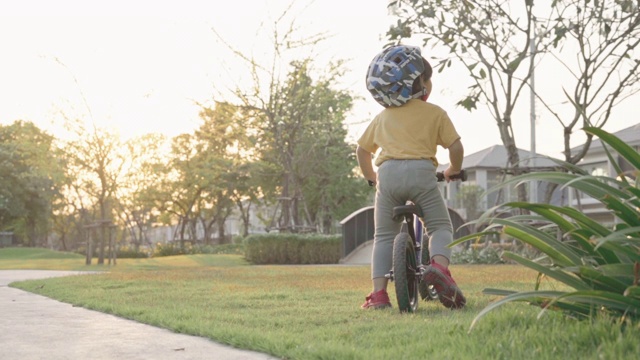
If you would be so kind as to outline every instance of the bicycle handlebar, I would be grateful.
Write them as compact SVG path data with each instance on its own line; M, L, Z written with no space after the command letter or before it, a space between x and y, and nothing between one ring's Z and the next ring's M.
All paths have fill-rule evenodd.
M450 179L455 180L467 181L467 175L465 170L463 169L457 174L450 177ZM441 182L445 180L445 177L443 172L438 172L436 173L437 181Z
M464 169L459 173L450 177L450 179L455 180L467 181L467 175L465 170ZM438 182L441 182L445 180L445 177L443 172L438 172L437 171L436 176ZM374 186L374 182L370 180L367 180L369 185L369 186L373 187Z

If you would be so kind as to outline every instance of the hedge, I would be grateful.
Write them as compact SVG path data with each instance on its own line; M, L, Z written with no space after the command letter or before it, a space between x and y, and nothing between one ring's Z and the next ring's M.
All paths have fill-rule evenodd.
M335 264L339 262L341 255L341 245L342 239L341 235L295 234L289 234L276 233L272 234L257 234L248 236L244 241L245 247L245 257L248 262L255 264Z

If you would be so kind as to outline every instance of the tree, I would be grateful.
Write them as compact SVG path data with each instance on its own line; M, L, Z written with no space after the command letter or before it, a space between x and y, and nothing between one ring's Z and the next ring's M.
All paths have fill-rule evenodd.
M325 38L323 34L300 38L296 36L294 22L282 33L278 30L287 15L286 11L275 23L273 29L273 59L271 63L256 60L235 50L235 54L247 63L253 82L249 89L237 85L234 94L247 117L252 118L258 132L256 146L261 165L259 176L262 181L262 194L274 201L278 210L273 217L274 226L281 231L317 231L320 227L318 221L326 223L340 214L345 214L344 207L363 201L365 189L358 191L352 171L355 166L354 157L345 154L354 152L345 143L346 134L341 124L351 107L353 99L347 92L335 88L342 73L341 61L317 71L323 75L314 75L313 61L310 56L289 61L286 68L283 60L291 50L305 49L308 53ZM310 204L309 199L317 199L316 203ZM329 136L324 128L333 130Z
M255 189L250 186L247 169L254 158L254 146L255 142L250 125L251 117L245 115L240 107L224 102L217 102L214 107L203 106L200 115L203 122L199 129L195 132L197 154L200 164L204 165L199 171L206 172L206 177L209 181L208 185L203 194L203 201L200 213L202 224L205 230L205 238L211 240L210 229L213 225L217 225L218 235L218 241L222 242L226 239L225 226L227 218L231 215L233 208L237 206L241 212L241 217L245 218L245 228L248 228L248 210L251 206L242 202L250 199L254 196ZM245 204L248 207L247 212L243 211Z
M203 191L204 183L208 179L195 171L200 167L196 164L198 160L193 135L183 134L173 138L171 145L171 158L167 166L159 166L155 168L162 174L162 180L157 188L153 192L156 199L157 207L161 212L177 217L178 225L174 238L179 240L182 248L184 249L188 234L192 241L196 241L196 204L200 198ZM170 217L165 217L165 223L171 224Z
M313 225L320 231L327 233L332 232L334 222L346 216L362 205L366 196L367 187L363 183L359 175L353 171L357 166L354 148L345 142L347 131L343 124L345 118L354 100L348 92L334 89L334 84L338 81L340 64L336 64L337 72L327 71L328 76L316 80L309 88L308 98L303 98L301 102L309 104L301 138L295 149L294 162L295 181L300 187L307 209L308 223Z
M558 61L560 66L566 69L566 76L557 76L553 79L545 78L546 85L552 85L557 91L535 93L536 98L560 125L563 134L565 161L575 164L583 158L589 147L592 135L587 135L586 144L578 154L571 154L570 140L577 127L593 126L602 128L610 117L614 106L638 90L639 70L640 63L634 53L640 39L640 14L634 1L607 0L603 1L553 0L545 15L534 13L534 2L529 0L516 3L501 0L429 1L392 1L399 22L388 31L389 38L395 41L414 36L424 37L424 45L430 43L435 47L443 47L450 52L436 65L441 72L455 61L463 65L472 80L469 92L458 104L469 110L476 109L478 103L486 104L496 122L503 142L509 153L509 164L515 174L521 173L513 128L515 107L526 91L535 68L543 64L541 55L546 54L544 61ZM573 115L565 118L557 103L558 96L564 96ZM573 63L560 53L564 48L577 49L578 55ZM520 187L520 199L525 199L524 187Z
M466 218L467 221L471 221L476 219L480 216L482 207L484 207L482 203L482 197L484 190L482 187L475 185L462 186L457 196L457 199L462 208L465 210Z
M107 243L107 226L112 224L114 217L113 213L116 200L116 195L122 179L123 169L126 162L125 155L121 150L123 146L120 139L116 134L94 126L92 130L88 130L84 125L77 121L66 124L73 128L74 138L66 142L64 148L68 164L69 175L74 182L70 189L76 193L67 195L78 204L74 207L85 213L94 211L92 224L84 224L84 226L103 224L99 228L98 264L104 264L105 247ZM87 247L87 263L90 264L92 253L90 242ZM92 242L88 237L87 241Z
M160 214L156 207L157 189L162 181L161 176L167 172L161 169L167 165L168 157L164 150L167 140L164 136L156 134L148 134L141 137L132 139L126 143L127 155L121 185L118 189L117 200L117 213L125 226L131 242L137 251L142 244L152 244L146 233Z
M17 121L7 126L0 126L0 229L12 231L21 238L25 239L28 246L42 245L45 241L49 230L49 221L52 211L52 203L59 197L58 186L63 181L64 165L56 155L57 151L54 144L54 138L30 122L22 121Z

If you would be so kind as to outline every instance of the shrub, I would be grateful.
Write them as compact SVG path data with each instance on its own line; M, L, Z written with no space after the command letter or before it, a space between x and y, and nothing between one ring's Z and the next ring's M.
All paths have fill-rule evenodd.
M331 264L338 263L340 255L341 236L335 235L334 236L301 234L280 234L264 234L250 235L245 240L245 258L250 262L254 264Z
M470 247L470 248L452 252L451 258L451 262L455 264L501 264L505 262L501 257L502 250L492 246L484 246L480 248Z
M153 253L153 257L173 256L178 255L184 255L189 253L192 244L189 243L185 245L184 250L179 243L175 242L169 242L167 243L157 243Z
M210 245L197 244L193 245L189 242L186 243L183 249L179 242L169 242L167 243L158 243L153 253L153 257L201 254L225 254L244 255L244 244L232 244Z
M141 249L135 250L134 248L126 246L122 246L117 248L116 255L117 258L147 258L151 255L148 252Z
M640 220L640 192L637 179L633 184L623 175L619 180L601 176L592 176L575 167L565 164L573 173L560 172L534 173L519 176L501 185L526 181L545 181L574 188L598 200L618 217L619 221L615 226L608 228L593 220L575 208L520 202L511 202L498 207L528 210L532 215L517 215L502 219L492 216L491 210L484 214L479 221L488 220L489 225L484 232L471 235L455 241L454 245L484 235L501 232L535 248L543 255L539 259L532 260L508 251L503 252L503 257L538 271L540 275L533 291L523 292L495 289L485 289L484 293L503 297L480 312L474 322L490 311L512 301L523 301L542 308L562 311L578 317L590 317L600 312L623 318L637 318L640 314ZM599 137L635 168L632 176L637 177L640 167L640 154L614 136L598 128L587 128L586 131ZM547 277L565 284L572 290L539 291L540 280ZM612 163L617 164L609 152L605 146ZM617 172L622 175L622 170L618 167Z
M233 244L207 245L195 245L190 248L190 254L221 254L244 255L244 244Z

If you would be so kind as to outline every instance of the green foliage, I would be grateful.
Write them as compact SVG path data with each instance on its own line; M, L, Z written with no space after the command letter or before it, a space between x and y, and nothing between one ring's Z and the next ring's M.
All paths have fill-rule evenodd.
M599 201L619 219L613 227L605 227L574 208L522 202L507 203L498 208L522 209L534 214L514 216L504 219L492 218L491 210L483 215L480 221L488 220L489 225L484 232L459 239L456 244L486 234L501 232L535 248L544 255L540 258L532 260L508 251L503 252L504 258L526 266L540 273L534 290L523 292L494 289L484 289L485 294L504 296L503 298L487 307L477 316L476 320L495 308L513 301L523 301L547 309L559 310L578 317L590 317L598 313L605 313L612 316L636 318L640 317L640 294L637 289L640 278L640 191L637 178L640 167L640 154L614 136L598 128L585 128L586 132L597 136L636 169L623 175L618 166L619 179L589 175L558 172L529 174L516 177L502 185L530 181L545 181L576 189ZM546 277L562 283L573 290L539 291L540 283ZM612 163L617 164L616 159L609 154ZM627 177L637 179L630 183Z
M244 255L244 245L240 244L203 245L199 244L192 245L191 243L188 243L182 248L178 242L171 242L169 243L161 243L157 244L153 252L152 257L158 257L184 255L207 254Z
M353 97L349 92L335 88L343 72L341 61L322 70L322 76L313 77L313 61L309 58L292 62L286 78L282 83L272 84L271 88L278 89L278 94L273 94L268 100L254 106L262 110L258 120L260 132L260 158L264 163L262 167L263 191L271 199L279 198L281 210L272 226L285 231L296 230L303 226L318 229L325 233L330 233L334 223L363 205L368 190L361 185L363 181L353 172L357 165L353 147L346 142L347 130L343 123L352 107Z
M59 197L59 190L57 186L63 180L64 166L57 154L53 144L54 138L40 129L30 122L17 121L7 126L0 125L0 231L9 230L13 232L20 238L26 239L29 245L41 244L46 234L49 218L51 214L53 201Z
M148 258L150 254L148 252L141 249L136 250L134 247L124 246L118 248L116 252L116 258L118 259L129 258L133 259L138 258Z
M451 259L451 264L501 264L505 262L501 257L502 250L496 247L490 246L484 246L480 248L470 247L467 249L452 252Z
M482 202L482 196L484 192L483 188L477 185L467 185L462 187L458 193L456 198L461 207L465 209L466 215L467 220L472 220L477 219L480 214L480 210L482 207L481 200Z
M333 264L338 263L340 256L341 236L335 236L300 234L268 234L250 235L245 240L245 257L250 263L257 264Z

